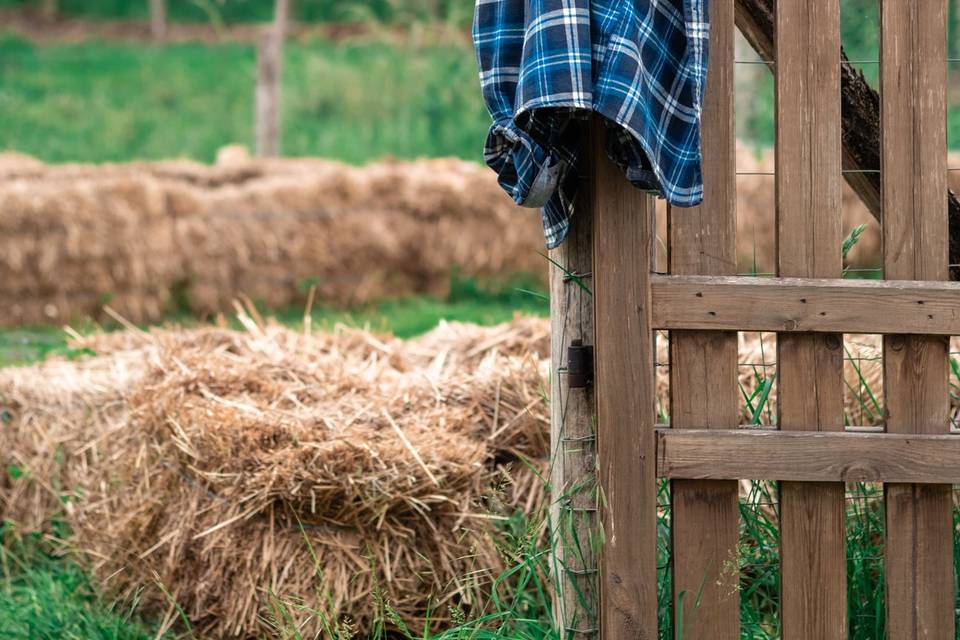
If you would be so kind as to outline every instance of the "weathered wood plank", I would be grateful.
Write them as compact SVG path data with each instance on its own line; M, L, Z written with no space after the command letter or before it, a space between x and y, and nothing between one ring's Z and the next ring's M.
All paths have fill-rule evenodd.
M576 214L565 242L550 253L551 260L562 268L550 266L551 339L551 436L552 466L551 471L553 540L556 553L554 569L558 595L554 606L558 627L565 630L564 640L582 640L598 637L598 585L599 523L597 519L597 499L594 386L570 387L568 375L568 348L575 340L591 347L594 343L593 300L586 287L591 286L593 201L591 181L583 180L578 190ZM584 287L566 274L579 276Z
M603 640L654 640L657 636L656 523L655 414L654 352L649 285L654 234L652 197L630 186L618 168L608 160L602 146L603 123L597 118L592 129L595 161L591 178L594 186L594 286L597 425L604 540L601 557L601 629Z
M776 220L778 276L815 278L841 278L841 243L840 19L839 0L778 0L776 15ZM786 640L841 640L847 636L844 507L844 485L784 482L780 484L781 590L782 637ZM783 333L778 335L778 422L780 430L795 430L812 427L819 431L838 431L843 429L843 385L842 334Z
M909 332L939 335L960 335L960 284L948 282L878 281L830 279L728 277L716 276L670 276L654 275L651 280L651 289L654 300L653 323L656 329L722 330L888 334Z
M859 432L785 431L766 429L746 429L724 430L700 429L659 429L657 433L657 472L659 477L705 479L759 479L804 482L861 482L960 483L960 435L920 435Z
M671 498L674 630L682 629L686 640L736 640L740 639L739 580L736 558L739 531L738 482L678 480L672 483ZM669 270L673 274L732 275L736 273L736 204L734 114L734 0L713 0L710 5L711 36L709 78L703 112L703 144L704 204L693 209L668 209ZM674 332L670 333L671 423L677 429L708 423L717 428L734 428L738 423L737 332Z
M911 1L885 0L881 1L881 83L883 243L885 278L896 280L936 280L948 278L948 236L946 190L946 0ZM886 485L886 567L887 631L890 638L953 639L955 631L952 521L950 485L892 485ZM935 434L947 432L949 411L948 388L948 339L941 337L915 335L927 331L921 322L904 331L913 335L884 337L884 377L888 432ZM942 482L952 481L944 473Z

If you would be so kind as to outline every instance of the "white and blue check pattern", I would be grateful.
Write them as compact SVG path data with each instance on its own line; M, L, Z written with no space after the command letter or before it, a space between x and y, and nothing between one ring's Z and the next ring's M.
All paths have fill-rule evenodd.
M697 206L703 199L701 164L700 120L707 65L709 29L707 0L477 0L473 35L478 58L483 96L494 121L485 144L485 161L497 172L501 186L522 206L541 208L547 246L553 249L565 239L573 213L583 140L590 111L598 113L608 120L608 154L636 187L657 192L675 207Z

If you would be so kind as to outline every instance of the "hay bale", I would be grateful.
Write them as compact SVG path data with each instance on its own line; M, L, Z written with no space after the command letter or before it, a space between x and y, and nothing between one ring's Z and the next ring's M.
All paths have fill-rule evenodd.
M254 637L261 633L273 596L304 605L290 610L305 631L318 632L323 624L314 610L334 620L347 615L357 630L369 630L380 592L409 625L421 626L430 602L439 622L451 604L470 609L485 604L485 589L505 565L488 531L491 516L539 508L543 488L517 457L548 458L547 411L542 395L545 370L540 356L549 345L543 321L519 320L493 329L449 324L418 340L403 342L346 329L310 338L278 327L252 327L248 333L219 329L108 334L81 342L99 355L75 362L61 360L0 372L0 398L13 420L0 434L0 449L28 473L0 487L0 515L24 530L45 528L52 514L61 513L75 533L73 543L112 591L127 595L158 580L174 596L200 632L218 637ZM147 605L170 614L168 602L156 588L145 592ZM515 479L505 493L499 490L506 472Z
M45 165L14 158L0 164L0 325L17 325L101 315L104 301L136 322L157 321L170 310L171 292L197 316L230 310L233 300L242 294L275 308L304 305L307 280L317 282L317 303L344 305L413 294L446 295L454 267L465 276L487 278L522 272L545 275L546 263L540 256L542 238L537 213L515 207L488 170L456 159L377 163L361 168L315 159L252 159L230 149L216 166L208 166L188 161L94 165Z

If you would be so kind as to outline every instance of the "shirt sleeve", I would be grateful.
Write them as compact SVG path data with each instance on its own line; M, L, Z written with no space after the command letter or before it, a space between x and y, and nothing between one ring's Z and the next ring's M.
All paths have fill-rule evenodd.
M525 0L477 0L475 7L473 38L478 61L480 82L484 100L495 124L503 124L512 119L516 106L516 97L523 51L525 28Z

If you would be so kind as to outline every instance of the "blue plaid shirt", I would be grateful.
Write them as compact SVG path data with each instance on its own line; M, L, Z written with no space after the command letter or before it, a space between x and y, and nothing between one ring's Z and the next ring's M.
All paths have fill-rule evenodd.
M476 0L474 35L484 99L494 120L485 145L485 161L497 172L501 186L522 206L541 208L547 247L557 247L567 235L579 173L578 158L590 111L600 113L608 122L607 153L636 187L657 192L674 206L693 206L702 202L700 115L706 74L709 27L707 0Z

